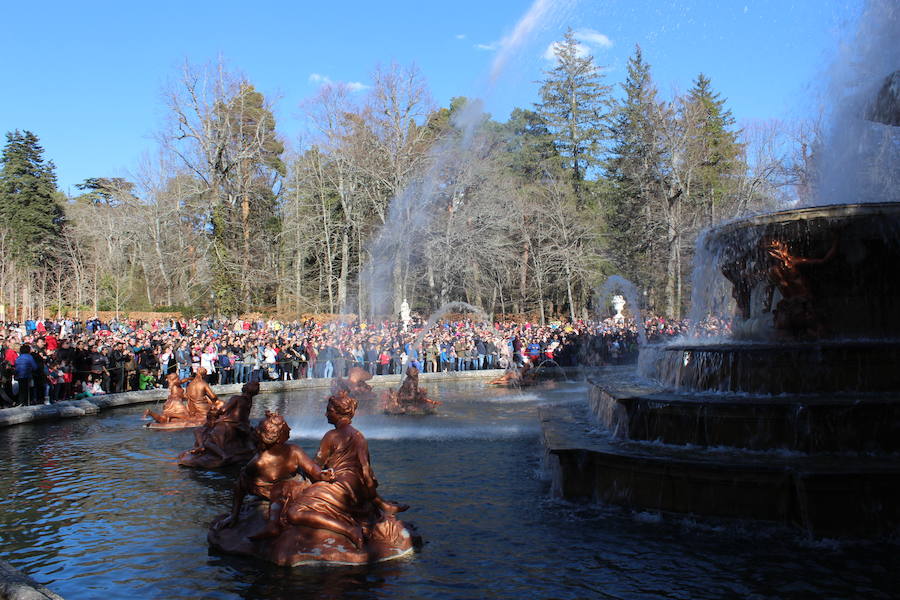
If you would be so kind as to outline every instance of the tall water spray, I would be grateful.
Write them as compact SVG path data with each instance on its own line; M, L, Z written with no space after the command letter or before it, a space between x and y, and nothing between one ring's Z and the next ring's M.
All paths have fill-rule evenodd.
M614 275L609 277L597 291L598 306L609 306L609 300L615 293L620 292L624 295L627 302L627 307L631 312L635 320L638 336L639 346L644 346L646 343L646 334L641 305L641 295L637 287L630 281L618 275Z
M842 47L830 71L830 78L826 92L830 103L826 108L829 122L822 147L817 150L818 189L810 201L812 205L842 203L900 201L900 128L868 120L872 105L890 75L900 69L900 4L895 0L869 0L864 8L853 40Z
M479 140L478 132L485 119L482 101L469 101L454 116L452 124L458 133L444 139L430 150L427 170L415 177L391 200L384 225L369 246L370 259L359 275L368 293L370 316L393 314L398 310L404 292L396 287L402 279L403 270L414 257L411 245L421 246L422 238L433 215L438 213L440 206L453 206L453 202L461 202L463 190L447 186L448 174L457 174L474 151ZM484 95L488 96L512 58L527 45L536 32L556 21L555 17L567 13L577 0L535 0L510 33L498 43L499 50L492 63ZM462 178L450 176L451 180Z

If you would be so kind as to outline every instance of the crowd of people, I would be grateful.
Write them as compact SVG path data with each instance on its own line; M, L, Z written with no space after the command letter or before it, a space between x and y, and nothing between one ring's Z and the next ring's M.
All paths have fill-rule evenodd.
M50 402L163 386L168 373L187 379L203 368L210 384L242 383L274 379L326 378L344 376L352 366L360 366L374 375L401 374L410 364L424 373L506 368L551 361L562 366L615 364L634 360L638 346L638 331L634 322L598 321L555 322L542 326L527 322L478 322L461 316L440 321L425 331L423 320L368 322L281 321L273 319L110 320L28 320L23 323L0 323L0 398L4 405ZM654 317L644 323L650 340L682 333L686 324Z

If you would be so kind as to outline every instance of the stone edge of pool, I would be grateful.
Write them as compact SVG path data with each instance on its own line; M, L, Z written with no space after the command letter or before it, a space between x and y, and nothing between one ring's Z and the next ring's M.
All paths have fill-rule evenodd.
M78 400L61 401L56 403L0 409L0 428L26 423L79 417L96 414L105 409L145 403L157 402L166 398L167 388L102 395ZM323 388L330 389L333 379L328 378L280 381L269 381L261 382L261 393L283 393L297 390ZM495 378L502 374L503 370L489 370L419 374L422 382L433 381ZM399 384L402 379L401 375L384 375L373 377L369 382L376 385ZM217 395L224 395L238 393L241 387L240 383L212 386Z
M0 560L0 600L63 600L63 598L17 570L6 561Z

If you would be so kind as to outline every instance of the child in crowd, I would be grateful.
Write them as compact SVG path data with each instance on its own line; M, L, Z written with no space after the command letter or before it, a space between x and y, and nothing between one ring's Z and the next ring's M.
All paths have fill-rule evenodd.
M81 384L81 389L78 394L74 395L76 400L81 399L92 397L94 394L94 375L90 374Z
M138 389L142 390L155 389L155 378L145 369L141 369L138 379Z

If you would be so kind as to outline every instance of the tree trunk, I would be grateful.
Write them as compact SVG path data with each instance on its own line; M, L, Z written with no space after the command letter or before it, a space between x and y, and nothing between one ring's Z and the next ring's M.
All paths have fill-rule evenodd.
M678 259L678 233L671 225L668 230L667 242L669 251L668 256L666 272L665 297L666 318L675 318L676 312L675 304L676 300L676 287L677 273L679 268Z
M342 232L341 247L341 260L337 293L337 300L338 310L342 312L346 311L347 293L347 283L349 272L349 264L350 260L349 247L349 235L346 226Z

